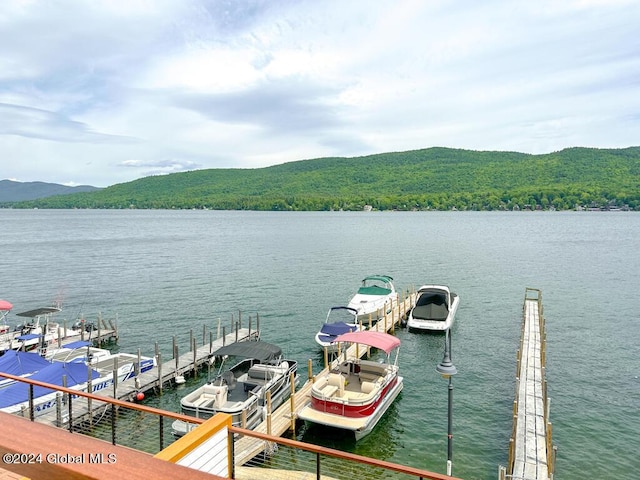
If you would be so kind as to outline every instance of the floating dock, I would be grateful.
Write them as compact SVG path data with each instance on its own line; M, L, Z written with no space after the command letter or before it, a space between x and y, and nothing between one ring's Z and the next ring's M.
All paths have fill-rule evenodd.
M527 288L525 294L520 345L517 356L516 381L516 394L513 409L513 426L509 449L509 461L507 467L499 467L499 480L513 479L518 480L553 480L556 448L551 444L552 425L549 419L549 400L547 396L547 386L545 377L546 359L546 332L542 304L542 296L540 290Z

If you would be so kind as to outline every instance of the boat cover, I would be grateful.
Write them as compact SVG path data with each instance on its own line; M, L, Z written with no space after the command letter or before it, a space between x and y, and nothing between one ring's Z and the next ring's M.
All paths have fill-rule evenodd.
M364 286L359 288L357 293L362 295L383 296L391 294L391 289L375 285L370 286Z
M322 337L327 337L332 338L348 332L356 330L356 326L354 325L343 322L337 322L333 323L327 323L323 324L320 332Z
M24 341L29 340L40 338L41 335L39 334L24 334L26 335L21 335L15 338L18 340Z
M214 352L214 355L219 356L225 355L256 359L262 362L276 360L282 356L282 352L281 348L275 345L260 341L245 341L243 342L237 342L222 347Z
M25 352L12 350L7 350L0 358L0 372L6 373L18 376L35 372L51 364L51 363L36 353Z
M86 383L88 378L88 373L90 370L92 380L101 377L99 373L93 369L89 370L86 364L82 363L69 363L55 362L40 370L29 378L32 380L36 380L54 385L63 386L63 376L66 376L66 383L67 387L72 387L79 384ZM23 382L18 382L1 390L0 391L0 408L4 408L29 401L29 385ZM53 392L53 390L44 387L34 386L34 399Z
M76 341L64 345L60 348L71 349L76 349L84 347L91 346L91 342L85 341Z
M400 340L394 336L383 332L371 331L358 331L356 332L351 332L341 335L334 340L334 342L346 342L362 344L383 350L388 354L395 348L400 345Z
M15 314L18 316L33 318L44 315L49 314L56 313L62 311L56 307L43 307L32 310Z

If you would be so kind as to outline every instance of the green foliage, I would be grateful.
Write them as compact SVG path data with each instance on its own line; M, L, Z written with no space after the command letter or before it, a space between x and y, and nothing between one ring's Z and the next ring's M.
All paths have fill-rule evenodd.
M583 206L640 208L640 146L623 149L573 148L542 155L531 155L513 152L482 152L456 149L436 148L352 158L327 158L297 161L258 169L210 169L143 178L132 182L114 185L96 192L54 196L34 201L2 205L17 208L95 208L289 210L362 210L366 204L378 210L505 210L535 208L563 210Z

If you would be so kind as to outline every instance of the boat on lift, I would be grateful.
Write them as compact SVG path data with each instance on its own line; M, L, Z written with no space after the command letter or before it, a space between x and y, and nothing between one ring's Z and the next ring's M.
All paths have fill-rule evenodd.
M409 314L407 322L407 327L410 331L415 330L437 332L446 332L453 324L460 300L458 295L450 291L449 286L439 285L422 285L417 292L415 302Z
M215 351L214 356L222 359L216 378L183 397L180 402L182 413L199 418L209 418L219 412L231 414L233 425L249 429L253 429L266 418L267 400L270 396L271 411L275 410L290 397L292 387L291 380L293 376L293 388L300 382L297 375L297 361L283 358L281 347L260 341L246 341L229 344ZM193 429L196 425L176 419L171 426L175 436L181 436ZM228 369L226 365L229 358L240 359Z

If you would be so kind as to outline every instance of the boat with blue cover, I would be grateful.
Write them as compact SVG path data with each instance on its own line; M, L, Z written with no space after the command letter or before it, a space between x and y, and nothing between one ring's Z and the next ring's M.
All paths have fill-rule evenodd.
M0 372L10 374L15 376L28 377L48 366L52 363L41 356L31 352L27 352L8 350L0 358ZM15 383L16 381L8 378L0 377L0 389L7 387Z
M335 306L330 308L324 322L319 330L316 334L315 339L316 343L323 349L325 349L330 353L337 351L337 346L334 342L337 337L345 333L356 331L361 329L357 319L358 314L355 309L345 306Z

